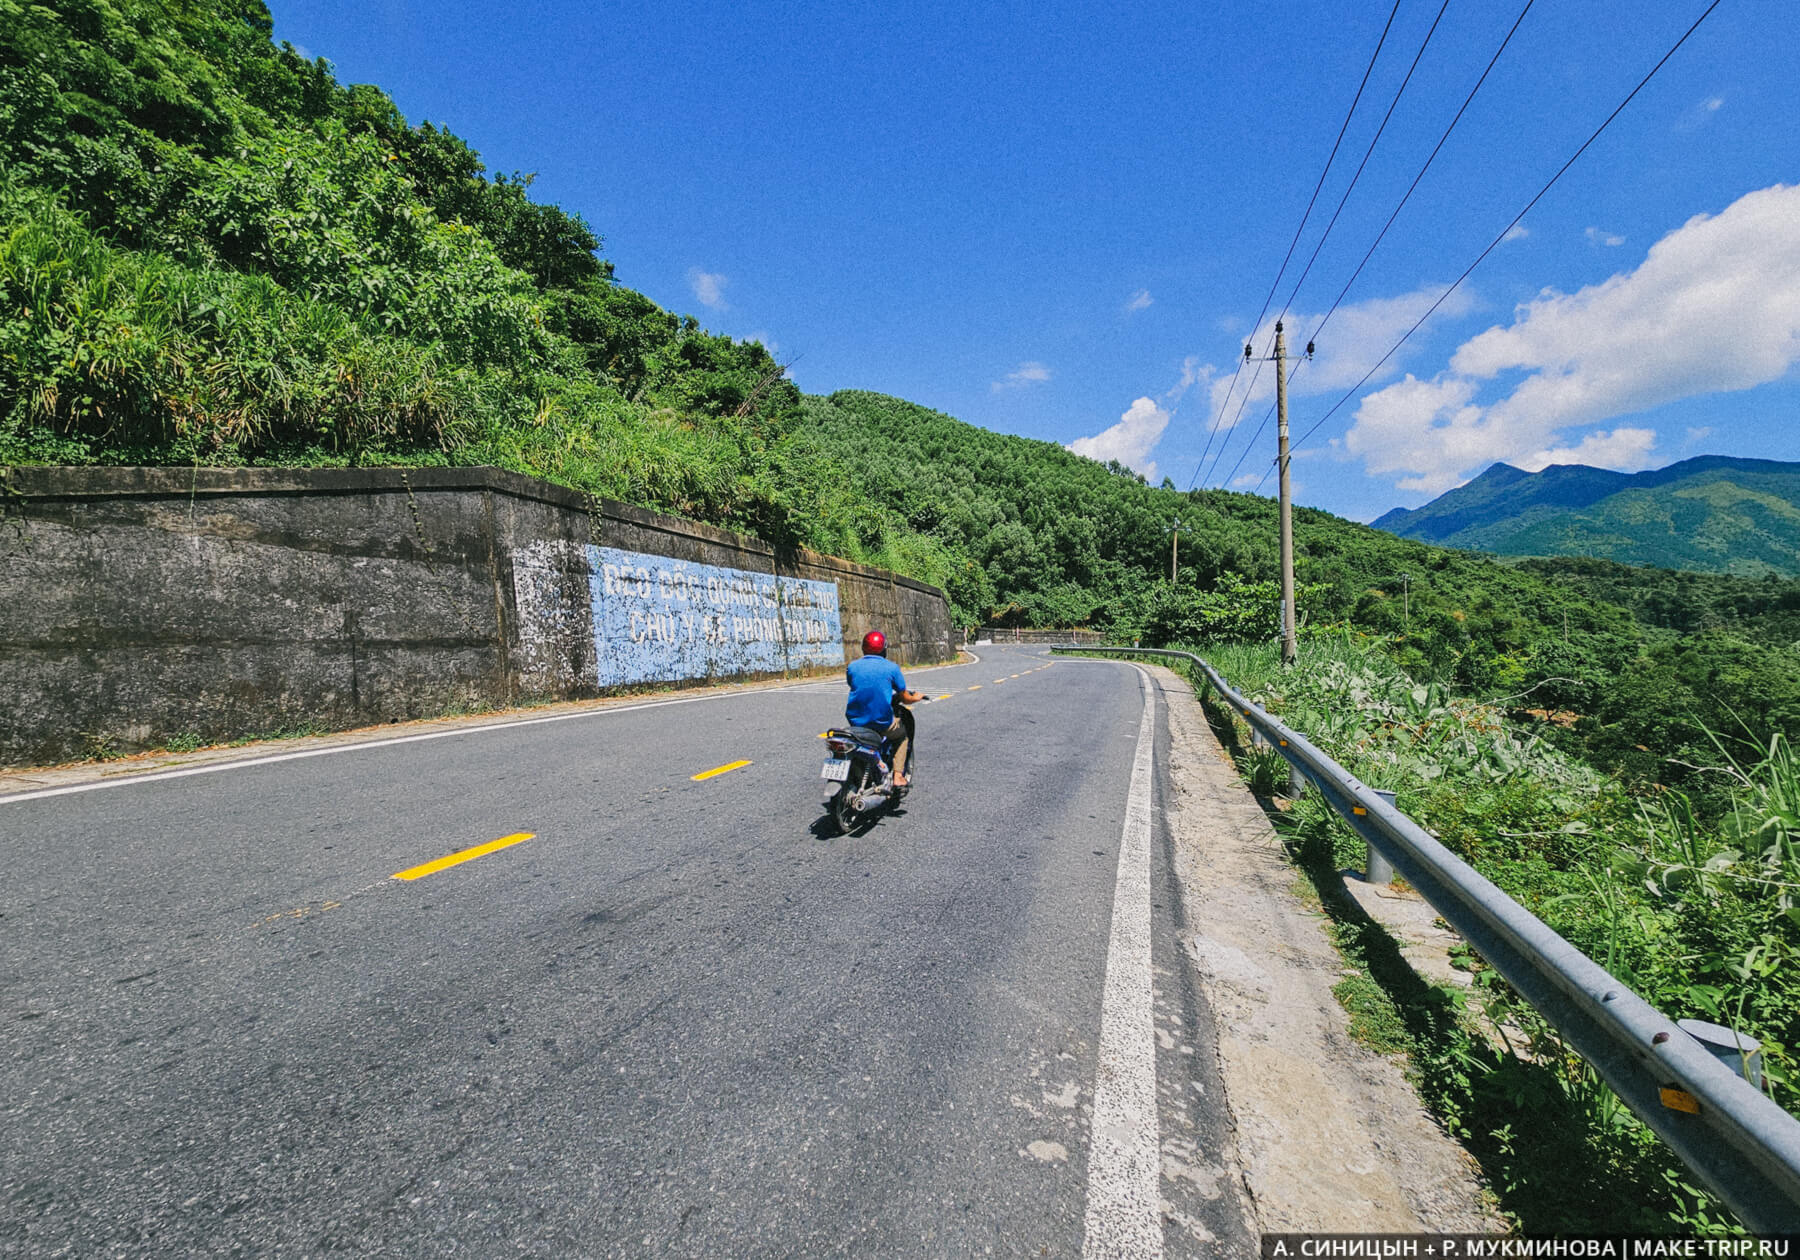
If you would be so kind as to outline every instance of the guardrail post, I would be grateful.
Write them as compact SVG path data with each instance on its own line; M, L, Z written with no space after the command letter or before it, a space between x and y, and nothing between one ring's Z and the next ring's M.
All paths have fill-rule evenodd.
M1394 868L1373 842L1368 842L1365 882L1380 886L1385 886L1391 884L1395 876ZM1396 792L1380 789L1370 789L1391 807L1396 801Z
M1289 761L1288 766L1287 784L1278 791L1278 795L1287 800L1294 800L1303 796L1309 785L1309 781L1299 767Z

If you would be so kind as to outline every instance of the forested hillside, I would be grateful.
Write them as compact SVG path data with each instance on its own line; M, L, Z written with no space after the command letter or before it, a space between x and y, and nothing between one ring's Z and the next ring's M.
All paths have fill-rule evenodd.
M1241 628L1252 637L1275 633L1278 571L1276 506L1272 500L1224 491L1180 492L1149 487L1135 472L1073 455L1057 445L991 433L911 403L867 393L845 391L803 401L803 413L819 442L873 500L915 531L931 534L973 562L966 601L986 604L1001 623L1095 625L1129 637L1207 636L1207 593L1233 578L1251 587L1237 602L1252 620ZM1306 594L1299 603L1311 630L1346 622L1401 638L1415 663L1478 683L1516 676L1518 655L1553 629L1588 637L1635 634L1629 615L1481 556L1417 544L1304 507L1295 513L1297 573ZM1173 587L1166 581L1172 550L1179 556L1180 575ZM1170 545L1176 521L1181 523L1178 549Z
M1774 645L1800 597L1800 585L1567 562L1519 563L1416 543L1321 512L1295 512L1296 566L1304 634L1377 638L1414 677L1443 681L1556 718L1546 732L1603 765L1649 781L1686 782L1695 772L1678 763L1710 764L1718 755L1709 731L1759 747L1776 731L1800 729L1800 656L1791 640ZM1277 632L1278 590L1276 504L1268 499L1220 491L1186 493L1152 488L1127 468L1102 466L1050 444L990 433L910 403L864 392L804 399L803 410L819 439L879 508L963 558L961 599L984 601L1016 624L1085 624L1150 643L1269 639ZM1167 583L1171 525L1181 521L1180 581Z
M494 173L448 129L408 122L377 87L339 85L327 64L270 41L271 16L259 0L0 0L0 463L495 464L654 508L894 568L944 586L964 623L1087 625L1145 641L1263 639L1276 629L1276 530L1271 500L1218 491L1183 494L1047 444L993 434L899 400L856 391L804 398L760 345L717 336L617 282L594 230L577 214L530 200L528 178ZM1603 763L1665 778L1710 748L1703 725L1756 740L1800 724L1800 660L1782 643L1789 603L1746 619L1664 617L1661 575L1510 566L1301 510L1296 519L1305 633L1370 637L1412 673L1584 719L1569 735ZM1171 534L1179 520L1180 577L1168 581Z
M1644 626L1686 634L1703 631L1726 632L1775 649L1800 650L1800 578L1783 578L1771 573L1755 578L1677 570L1638 568L1603 559L1567 557L1522 560L1518 567L1558 583L1586 591L1592 598L1628 608Z

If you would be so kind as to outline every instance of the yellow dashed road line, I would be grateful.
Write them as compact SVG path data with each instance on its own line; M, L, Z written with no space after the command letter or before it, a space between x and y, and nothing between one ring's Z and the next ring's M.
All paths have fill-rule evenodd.
M418 879L533 838L536 833L516 833L415 866L394 874L391 878L409 881Z
M691 776L691 780L697 782L704 781L753 764L751 760L738 760Z

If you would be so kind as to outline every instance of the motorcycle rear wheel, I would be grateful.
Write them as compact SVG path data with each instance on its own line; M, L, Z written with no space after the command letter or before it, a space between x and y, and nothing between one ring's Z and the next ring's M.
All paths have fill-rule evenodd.
M839 835L847 834L864 818L864 812L857 809L851 802L851 797L861 792L867 781L867 767L858 760L851 768L846 778L829 802L829 811Z

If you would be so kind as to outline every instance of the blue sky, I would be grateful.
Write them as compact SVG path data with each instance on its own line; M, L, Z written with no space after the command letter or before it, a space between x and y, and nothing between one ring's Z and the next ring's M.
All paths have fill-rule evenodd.
M1200 484L1252 486L1273 463L1273 423L1249 442L1269 405L1267 370L1240 414L1246 376L1221 400L1388 17L1389 5L1333 2L1220 6L1157 4L568 3L272 0L278 36L333 62L341 81L380 84L411 120L443 123L481 151L491 170L537 172L533 195L581 213L602 236L620 281L722 333L766 341L808 393L856 387L897 395L995 430L1061 442L1188 486L1218 424ZM1707 0L1536 0L1487 82L1293 379L1291 421L1297 439L1296 500L1361 520L1425 501L1492 463L1584 462L1637 470L1705 452L1800 460L1800 140L1791 81L1800 56L1800 7L1787 0L1725 0L1636 100L1381 373L1327 419L1326 412L1497 234L1703 11ZM1301 343L1324 315L1512 24L1525 0L1404 0L1274 304L1280 310L1441 8L1444 16L1285 321Z

